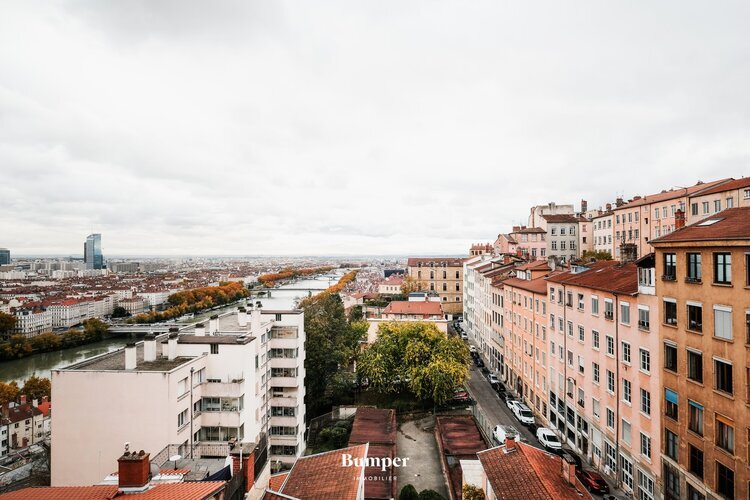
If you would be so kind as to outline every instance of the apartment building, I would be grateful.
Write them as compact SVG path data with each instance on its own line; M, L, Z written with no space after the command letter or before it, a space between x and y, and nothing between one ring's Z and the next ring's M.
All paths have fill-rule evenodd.
M14 316L16 320L13 332L15 334L30 338L43 333L51 332L53 327L53 321L52 314L41 306L39 303L27 303L22 306L12 309L11 312Z
M609 252L611 256L615 255L613 239L614 239L614 231L613 227L614 215L610 210L600 215L593 217L592 221L593 231L593 237L594 251L599 252Z
M747 350L750 343L750 206L725 210L675 232L652 241L655 248L656 282L663 360L661 371L663 390L661 397L664 444L660 451L665 499L747 498L750 475L747 465L750 461L750 422L747 415L750 401L750 361Z
M579 244L579 223L591 224L588 220L574 215L545 215L541 218L546 221L546 255L556 257L562 262L569 262L581 255ZM586 231L591 232L590 227Z
M201 322L183 332L172 331L168 336L148 336L144 341L52 372L52 398L55 402L55 423L52 438L52 486L95 484L117 467L115 458L122 443L129 442L136 449L161 449L170 444L179 443L178 455L187 456L198 445L268 442L270 462L276 467L289 467L305 449L304 436L304 379L305 339L302 311L272 311L240 308L237 313L212 319L208 331Z
M503 370L504 379L509 387L519 394L541 421L547 424L548 406L548 389L547 385L548 369L547 330L547 284L544 278L551 270L546 261L537 261L518 267L515 271L515 277L506 279L502 283L502 301L504 305L504 356L505 366Z
M627 202L614 208L614 258L619 258L619 248L621 243L631 243L636 245L639 257L654 251L649 242L674 231L676 226L676 214L678 210L684 214L690 198L718 185L727 182L729 178L705 183L699 182L692 186L676 188L645 196L636 196Z
M514 226L512 232L507 234L499 234L494 244L495 254L518 254L526 259L535 260L546 257L546 230L536 227Z
M690 197L686 220L689 225L700 221L710 216L726 209L744 207L750 206L750 177L744 177L739 179L729 181L701 191Z
M540 228L546 231L547 229L547 221L544 216L557 215L575 215L575 209L573 204L567 204L559 205L554 202L551 202L545 205L538 205L530 208L530 214L528 220L528 227L535 228Z
M455 316L463 314L462 289L463 283L464 259L449 257L430 257L428 258L409 258L407 264L407 274L414 279L425 284L425 291L435 292L440 296L444 311L448 316Z
M586 266L574 266L572 270L547 278L549 302L549 340L550 366L549 421L560 433L565 442L603 473L615 479L621 487L638 498L658 498L658 454L660 439L658 396L660 392L656 361L659 350L658 335L650 321L652 297L641 300L638 283L638 267L633 262L599 261Z

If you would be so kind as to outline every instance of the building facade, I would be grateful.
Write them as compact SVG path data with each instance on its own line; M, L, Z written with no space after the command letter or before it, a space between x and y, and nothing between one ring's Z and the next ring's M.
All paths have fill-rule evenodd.
M105 268L101 247L101 234L97 233L88 236L84 244L84 261L87 269L101 270Z
M701 191L690 197L688 205L687 216L686 220L689 225L700 221L710 216L726 209L744 207L750 206L750 177L744 177L739 179L729 181Z
M425 291L435 292L440 296L444 312L448 315L455 316L463 314L463 259L447 257L409 258L407 265L407 274L415 280L425 284Z
M546 236L546 255L556 257L562 262L567 263L575 259L580 256L579 237L579 224L580 218L574 215L546 215L542 217L546 222L547 231Z
M0 248L0 265L6 265L11 263L11 259L10 250L6 248Z
M614 237L613 222L614 216L612 212L607 212L592 219L594 246L594 251L599 252L608 252L614 258L614 246L613 241Z

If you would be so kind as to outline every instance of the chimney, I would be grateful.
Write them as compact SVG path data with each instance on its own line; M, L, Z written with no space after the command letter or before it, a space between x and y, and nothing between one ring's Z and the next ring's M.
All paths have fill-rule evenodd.
M615 203L616 207L620 207L620 206L624 205L624 202L622 197L617 197Z
M247 326L248 321L247 316L247 312L245 308L244 307L240 307L239 309L238 307L238 313L237 319L238 317L238 323L240 327L244 327Z
M148 362L156 360L156 338L153 333L149 333L145 336L144 343L144 361Z
M255 464L255 448L250 449L252 445L248 446L242 443L238 443L230 452L232 460L232 475L240 473L244 474L245 478L245 493L249 492L253 487L255 478L254 468Z
M250 313L250 330L253 335L260 335L261 325L261 312L260 308L253 308Z
M588 205L587 206L587 201L582 199L581 202L581 211L584 215L587 211Z
M682 210L678 209L675 213L675 230L682 229L685 225L685 212Z
M43 396L42 399L42 403L47 403L48 401L48 396Z
M212 335L218 332L219 330L219 316L217 315L212 315L209 320L209 330L207 334Z
M32 399L32 407L37 408L38 406L38 400L36 399Z
M576 469L576 463L573 459L568 453L564 453L561 458L562 458L561 463L561 473L564 480L568 483L574 486L576 485L576 477L575 473Z
M516 445L516 441L514 439L507 437L506 436L505 442L506 450L508 450L515 449Z
M132 492L145 491L148 487L149 483L150 467L149 454L142 450L138 452L128 453L126 444L126 450L122 456L118 459L118 486L121 491L126 492Z
M607 203L606 206L606 210L607 212L611 212L612 208L612 204L611 203Z
M125 351L125 370L135 370L137 362L136 351L136 347L135 343L131 342L126 344Z
M20 395L20 405L25 405L27 401L27 396L25 395Z
M197 323L194 328L194 335L197 336L205 336L205 327L203 323Z
M177 343L179 334L175 332L169 333L168 342L168 360L174 360L177 356Z

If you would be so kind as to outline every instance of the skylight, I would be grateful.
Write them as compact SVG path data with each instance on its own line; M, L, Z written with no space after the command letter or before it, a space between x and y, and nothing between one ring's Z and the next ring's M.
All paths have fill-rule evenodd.
M704 221L703 221L698 224L698 226L709 226L714 224L722 220L723 219L708 219Z

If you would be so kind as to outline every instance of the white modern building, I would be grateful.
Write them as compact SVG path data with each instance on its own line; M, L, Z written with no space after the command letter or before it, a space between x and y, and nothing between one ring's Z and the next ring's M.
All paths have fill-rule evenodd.
M55 426L52 438L52 486L95 484L118 467L115 458L123 444L128 441L133 449L156 450L177 442L180 455L189 456L197 445L265 442L269 444L269 462L272 468L289 467L305 450L304 358L305 350L304 316L302 310L270 311L240 308L237 313L211 319L207 329L202 323L155 338L149 335L145 341L52 372L52 398L55 403Z

